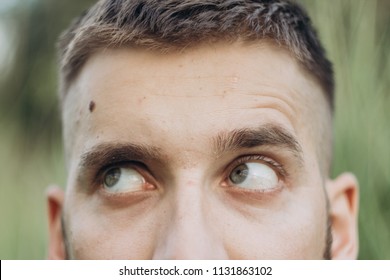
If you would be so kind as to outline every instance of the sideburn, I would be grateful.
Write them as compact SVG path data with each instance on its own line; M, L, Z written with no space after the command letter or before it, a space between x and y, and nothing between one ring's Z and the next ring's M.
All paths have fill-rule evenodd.
M65 256L65 260L71 260L69 251L70 247L65 227L64 217L62 214L61 219L61 223L62 233L64 244Z

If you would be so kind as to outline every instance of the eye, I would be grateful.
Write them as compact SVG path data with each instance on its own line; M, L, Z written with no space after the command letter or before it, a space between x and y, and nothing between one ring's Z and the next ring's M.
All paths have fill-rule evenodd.
M233 169L229 175L229 180L231 184L235 186L240 188L257 190L266 191L272 189L276 187L278 183L278 177L275 171L270 167L266 164L257 162L247 162L239 165Z
M145 185L145 179L136 169L129 167L114 167L109 169L104 173L103 178L103 185L105 190L112 193L118 193L133 192L143 190Z

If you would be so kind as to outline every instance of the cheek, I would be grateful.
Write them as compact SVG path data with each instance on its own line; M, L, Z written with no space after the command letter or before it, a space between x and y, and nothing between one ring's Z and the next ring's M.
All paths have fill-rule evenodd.
M101 206L95 207L94 202L78 204L83 207L75 207L69 212L67 216L71 217L67 226L68 239L71 256L76 259L150 259L152 258L157 238L156 234L163 221L164 218L154 211L148 211L150 203L150 201L146 201L137 204L137 208L110 209Z
M229 199L223 194L222 200L220 196L210 196L208 201L204 205L204 220L211 231L207 233L217 237L216 243L222 244L227 256L232 259L318 259L322 258L326 236L326 221L325 200L320 191L312 187L299 187L292 191L286 190L278 196L268 200L260 201L255 205L249 205L234 197ZM68 198L66 217L66 225L71 256L76 259L151 259L159 245L167 239L164 233L171 233L167 229L172 229L172 207L173 201L169 200L163 202L155 198L147 199L138 203L133 207L120 207L106 206L99 198L78 196ZM201 232L202 228L191 227L197 237Z
M222 233L223 233L225 246L229 252L230 258L237 259L321 259L325 248L326 230L325 203L315 203L316 199L313 200L295 199L293 195L285 195L278 202L263 209L258 209L241 213L228 211L230 215L225 215L227 222L224 223Z

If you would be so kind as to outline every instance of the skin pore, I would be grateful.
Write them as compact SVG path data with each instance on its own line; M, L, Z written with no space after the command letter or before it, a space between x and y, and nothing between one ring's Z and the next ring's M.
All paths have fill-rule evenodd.
M356 225L357 200L356 183L352 175L346 174L333 181L329 180L324 172L327 166L322 143L328 126L324 123L330 119L321 88L298 64L288 51L266 43L253 45L220 43L168 54L137 49L104 50L92 56L70 88L63 105L64 138L68 172L68 177L65 195L59 189L49 190L50 258L99 259L317 259L333 257L354 258L357 252ZM335 242L331 245L332 234ZM333 226L330 234L330 222Z

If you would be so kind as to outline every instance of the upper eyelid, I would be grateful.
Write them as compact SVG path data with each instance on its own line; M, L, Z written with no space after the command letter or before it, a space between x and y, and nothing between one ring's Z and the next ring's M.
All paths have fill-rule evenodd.
M270 166L271 168L276 169L277 174L280 174L283 178L288 176L288 172L287 172L282 164L270 157L262 154L250 154L246 155L242 155L233 160L228 166L228 173L232 171L237 165L248 162L253 161L260 161ZM149 178L149 176L155 177L153 173L148 167L148 166L141 162L137 161L120 161L118 162L112 162L103 166L99 168L94 177L98 182L102 182L102 178L107 171L112 168L119 167L130 167L135 169L139 172L144 176ZM144 174L145 172L151 175L148 176Z
M95 167L95 170L92 171L92 178L89 182L93 183L92 184L91 188L95 189L101 186L103 181L103 177L105 173L111 168L118 167L125 167L127 166L136 169L145 179L145 181L154 185L157 187L161 184L155 175L145 163L135 160L124 160L122 159L117 162L111 161L105 164L103 163L101 167ZM252 154L247 154L241 155L237 157L230 162L225 169L224 174L223 173L219 175L224 181L228 178L231 171L238 165L246 162L255 161L264 163L271 167L276 173L279 178L285 181L289 176L289 174L285 168L283 164L281 164L279 160L275 160L274 157L260 153L254 153Z
M278 175L279 178L281 175L284 180L289 174L286 170L284 166L280 163L272 158L271 157L260 154L254 154L252 155L244 155L237 158L229 165L233 167L231 167L229 172L231 172L237 165L245 163L252 161L261 161L268 165L275 170Z
M136 162L151 161L162 162L168 157L161 152L159 148L135 143L102 143L91 147L81 154L76 168L77 170L77 181L83 184L87 178L91 183L91 176L95 178L99 171L110 166L126 162Z
M119 162L152 160L155 161L160 161L166 157L165 155L162 155L158 148L141 145L131 143L123 144L119 144L103 143L98 145L91 148L81 155L79 164L78 164L80 168L89 168L102 165L104 165L100 163L105 163L106 165L113 164Z
M120 161L116 163L112 163L104 165L97 170L93 178L93 184L97 186L102 185L104 176L110 169L115 168L122 168L129 167L134 169L138 172L144 177L145 177L146 182L149 177L144 174L145 172L140 170L140 169L144 169L145 171L150 173L146 166L140 162L132 161Z

